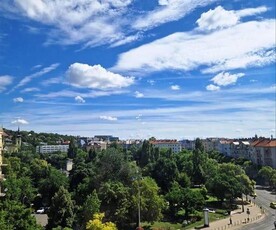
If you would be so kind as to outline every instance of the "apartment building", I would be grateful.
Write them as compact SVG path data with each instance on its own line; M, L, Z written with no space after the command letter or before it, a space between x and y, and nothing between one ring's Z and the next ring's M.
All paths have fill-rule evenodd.
M181 152L182 148L181 143L176 140L170 140L167 139L163 140L158 140L150 141L150 143L154 146L152 147L156 147L160 149L171 149L173 153L177 153Z
M264 139L262 140L256 140L251 143L250 147L251 152L250 150L251 159L255 164L265 166L270 166L274 168L276 168L276 139Z
M67 145L44 145L36 146L36 152L42 154L58 152L60 151L61 152L67 152L69 148L69 145L65 144Z

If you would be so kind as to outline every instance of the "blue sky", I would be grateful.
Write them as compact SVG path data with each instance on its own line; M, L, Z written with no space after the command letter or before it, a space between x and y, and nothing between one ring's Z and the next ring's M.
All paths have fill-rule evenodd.
M212 0L30 0L2 0L0 8L0 122L5 128L16 129L18 125L24 130L90 136L102 134L109 134L123 138L148 138L152 136L159 138L234 137L266 136L275 135L275 85L275 2L270 0L236 1Z

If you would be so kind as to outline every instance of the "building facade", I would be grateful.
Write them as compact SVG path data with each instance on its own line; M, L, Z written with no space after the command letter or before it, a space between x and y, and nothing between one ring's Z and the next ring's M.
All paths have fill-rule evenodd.
M69 148L69 145L39 145L41 146L36 146L36 152L42 154L50 153L59 152L59 151L62 152L67 152Z
M181 143L176 140L169 140L165 139L167 140L158 140L150 141L150 143L154 146L152 147L156 147L160 149L171 149L173 153L178 153L182 151L182 147Z

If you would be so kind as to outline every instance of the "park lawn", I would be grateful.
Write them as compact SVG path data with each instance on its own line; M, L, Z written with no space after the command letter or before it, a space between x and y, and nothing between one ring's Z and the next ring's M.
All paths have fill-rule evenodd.
M193 228L198 227L202 227L204 223L202 218L202 220L198 221L188 225L185 227L183 227L181 223L160 222L154 222L153 224L145 222L141 224L145 230L179 230L184 230ZM212 222L221 219L228 217L220 213L209 213L209 221Z

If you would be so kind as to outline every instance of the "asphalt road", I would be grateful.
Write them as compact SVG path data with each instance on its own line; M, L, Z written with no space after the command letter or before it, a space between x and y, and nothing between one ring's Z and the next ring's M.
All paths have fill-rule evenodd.
M270 191L269 191L262 187L258 186L257 185L256 190L257 197L255 200L256 204L263 208L264 208L266 214L265 218L260 221L261 222L251 224L243 227L240 229L245 230L274 230L274 222L276 219L276 209L269 208L270 202L276 201L276 195Z

